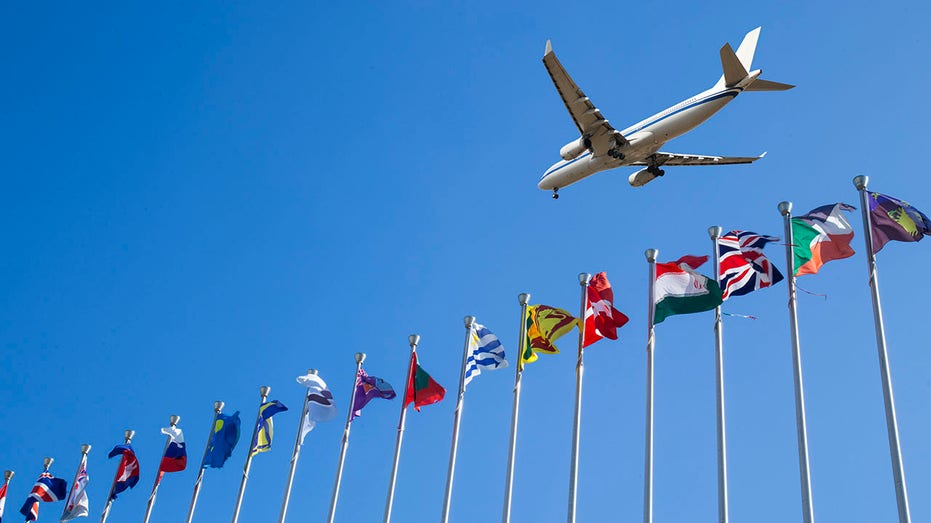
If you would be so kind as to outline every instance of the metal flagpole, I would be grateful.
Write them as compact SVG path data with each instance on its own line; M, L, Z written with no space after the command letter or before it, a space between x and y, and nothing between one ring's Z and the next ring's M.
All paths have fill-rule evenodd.
M724 393L723 338L723 328L721 306L715 308L714 330L715 334L716 404L717 422L718 500L718 523L728 523L728 506L726 444L725 408ZM720 282L719 239L723 230L721 226L713 226L707 229L713 244L713 264L714 278Z
M655 340L654 333L654 317L655 307L654 300L655 290L657 249L646 249L645 254L648 264L649 289L648 294L648 337L646 349L646 409L645 432L645 457L644 480L644 523L652 523L653 495L653 426L654 422L653 401L653 356Z
M582 383L584 367L583 359L584 347L585 314L587 307L587 290L591 275L587 273L580 273L578 277L581 288L581 299L578 330L578 346L576 370L576 382L574 418L570 462L568 511L568 523L576 523L576 508L578 473L578 465L580 434Z
M790 323L790 332L792 347L793 371L795 391L796 416L803 517L803 523L812 523L814 519L812 503L807 436L807 427L805 411L799 338L797 320L796 297L796 279L794 265L794 239L791 222L792 202L784 201L778 204L778 209L784 219L784 228L786 240L786 260L789 277L787 278L789 299L788 304Z
M900 523L907 523L911 521L897 423L884 329L875 256L873 250L871 233L872 229L866 190L870 178L861 175L854 178L853 182L860 195L862 218L867 256L876 337L883 393L885 413L899 520Z
M337 470L327 522L333 523L337 504L343 469L350 431L356 391L358 386L358 378L361 367L366 357L365 353L357 352L355 354L356 368L354 376L352 392L349 397L349 404L346 422L342 438Z
M413 364L413 360L420 338L416 333L409 336L409 343L411 350L411 355L405 387L405 397L402 401L401 411L398 426L398 430L391 474L388 490L384 515L383 523L390 523L399 461L407 410L405 405L407 388L410 384L412 374L414 371Z
M286 516L297 463L302 444L303 429L305 424L305 419L308 415L309 389L305 389L302 413L299 422L295 443L290 462L290 468L279 518L279 523L284 523ZM315 375L318 373L316 369L308 369L307 375Z
M153 485L152 491L149 497L143 523L148 523L156 497L161 478L163 474L161 471L157 471L156 478ZM180 420L180 416L174 415L169 417L169 425L174 428ZM168 435L162 455L164 456L172 440Z
M252 437L250 441L250 446L244 466L242 478L232 518L232 523L237 523L239 518L239 514L247 482L253 456L254 445L257 445L257 437L259 426L259 422L261 419L261 407L265 404L271 388L267 386L260 386L260 392L261 400L254 427Z
M108 517L110 509L112 505L113 497L115 488L119 475L119 467L114 476L104 509L101 515L101 523L105 523ZM129 445L134 437L135 432L131 430L126 430L124 433L124 444Z
M87 456L92 447L90 444L82 444L81 449L82 455L73 480L65 502L60 520L63 520L68 510L68 502L72 501L71 496L76 484L81 471L86 466Z
M224 402L220 401L214 401L214 410L215 414L210 428L204 453L193 489L192 499L190 504L189 511L187 516L186 523L191 523L197 502L205 471L205 461L215 434L217 420L224 406Z
M466 330L458 393L454 416L454 420L450 454L447 477L443 508L441 519L441 523L447 523L449 519L449 514L453 482L455 470L460 422L464 396L465 378L467 362L470 352L470 340L472 335L475 316L467 316L463 319Z
M528 304L531 296L529 293L522 293L517 296L521 310L518 343L518 352L514 387L513 392L514 396L512 412L512 419L510 431L508 461L507 461L502 523L510 523L513 482L519 407L520 402L521 382L523 367L523 354L526 349L526 334L527 324L526 320Z
M5 470L4 473L4 490L8 492L8 487L11 480L15 474L14 471L10 470Z

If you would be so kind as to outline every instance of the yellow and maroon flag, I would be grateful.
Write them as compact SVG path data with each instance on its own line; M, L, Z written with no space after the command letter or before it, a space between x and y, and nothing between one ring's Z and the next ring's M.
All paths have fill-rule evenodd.
M527 308L527 336L526 345L521 358L521 364L537 361L537 353L554 354L560 352L553 342L577 326L578 320L565 310L545 305L534 305Z

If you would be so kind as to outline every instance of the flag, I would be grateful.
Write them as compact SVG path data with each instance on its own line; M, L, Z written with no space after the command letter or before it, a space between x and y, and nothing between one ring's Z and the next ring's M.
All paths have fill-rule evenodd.
M318 374L308 374L297 377L297 382L307 388L307 414L302 422L301 429L300 444L303 445L304 438L315 426L317 422L324 422L332 420L337 414L337 412L332 393L328 388L324 380Z
M53 477L49 472L43 472L36 482L26 501L20 511L21 514L26 517L26 521L36 521L38 517L38 512L39 502L53 502L63 500L67 494L67 482L63 479Z
M873 254L879 252L888 241L918 242L926 235L931 234L931 220L923 213L906 202L895 198L875 192L871 192L868 199L870 216Z
M855 233L841 211L853 211L856 207L841 203L822 206L812 210L806 215L793 218L791 224L794 240L794 258L793 269L796 276L816 273L827 262L852 256L855 252L849 245Z
M170 426L161 429L161 432L169 437L169 441L159 466L156 484L159 483L164 473L176 472L183 471L186 467L187 462L186 447L184 442L182 430L176 426Z
M260 406L255 437L252 442L251 453L253 456L259 453L269 451L271 448L273 436L273 422L272 418L275 414L289 410L288 408L278 400L274 400L269 402L264 403Z
M467 358L463 391L473 377L481 373L481 369L492 370L507 367L508 363L505 357L504 349L499 339L483 325L474 322L469 337L469 354Z
M88 517L89 511L89 502L86 490L89 479L86 467L86 454L82 459L80 468L65 505L65 509L61 519L62 522L72 520L81 517Z
M620 328L628 322L629 318L613 307L613 291L605 272L599 272L590 280L587 290L583 347L587 347L605 337L613 340L617 339L616 329Z
M731 296L745 295L752 291L768 287L782 280L783 276L763 253L764 246L770 242L779 241L778 237L763 236L752 232L735 230L729 232L718 239L719 272L718 277L724 300Z
M133 487L138 483L140 470L138 461L130 444L116 445L108 455L109 459L117 456L121 456L121 460L116 473L111 499L116 499L117 495L122 492Z
M722 292L717 282L694 271L708 260L708 256L695 257L686 255L674 262L656 263L656 279L654 285L654 301L655 305L654 324L660 323L668 316L679 314L685 314L705 311L713 309L722 303Z
M396 394L390 384L383 379L367 375L364 370L359 369L353 401L351 420L361 415L361 409L371 400L376 398L391 399L395 398Z
M222 468L226 461L230 456L240 437L241 422L238 410L231 415L218 414L207 448L202 464L202 468Z
M577 326L577 319L564 310L544 305L534 305L527 308L527 336L526 345L521 358L521 364L537 361L537 353L541 352L549 354L554 354L559 352L554 343L557 339L570 331Z
M445 395L445 389L434 380L418 363L416 352L412 352L411 357L410 372L407 383L404 407L413 402L415 410L419 411L421 406L432 404L441 401Z
M6 500L8 483L4 481L4 483L0 488L0 520L2 520Z

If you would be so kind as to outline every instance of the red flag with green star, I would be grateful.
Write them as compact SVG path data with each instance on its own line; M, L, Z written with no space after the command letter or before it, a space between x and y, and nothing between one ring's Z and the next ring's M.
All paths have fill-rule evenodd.
M446 390L434 380L419 364L417 360L416 351L411 356L410 374L408 378L405 400L405 407L411 403L414 403L414 408L419 411L421 406L432 404L438 402L444 398Z

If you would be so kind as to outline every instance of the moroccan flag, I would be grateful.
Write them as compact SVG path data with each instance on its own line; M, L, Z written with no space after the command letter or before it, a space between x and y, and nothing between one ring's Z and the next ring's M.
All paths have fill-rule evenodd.
M521 364L537 361L537 353L554 354L560 352L553 342L577 326L577 319L564 310L544 305L534 305L527 308L527 337L525 349L521 357Z
M416 352L413 352L411 356L410 373L408 377L404 407L414 402L414 407L418 412L421 406L432 404L438 402L444 398L446 390L434 380L418 363Z
M720 285L723 290L723 299L733 296L745 295L752 291L768 287L782 280L783 276L763 253L763 249L767 243L780 240L776 237L764 236L748 231L734 230L719 238L718 244L719 272L718 276Z
M868 197L870 217L873 254L878 253L888 241L918 242L926 235L931 234L931 220L923 213L902 200L875 192L870 192Z
M843 211L852 211L856 208L842 202L823 206L812 210L806 215L792 218L791 223L794 240L794 258L793 269L795 275L816 274L823 265L827 262L852 256L856 252L849 246L854 234L852 227L843 215Z
M613 307L613 291L605 272L599 272L590 280L587 290L587 307L585 313L585 326L583 347L587 347L605 337L613 340L617 339L616 329L620 328L628 322L629 318Z
M655 305L654 324L660 323L667 317L672 315L693 313L711 310L722 303L722 292L717 282L694 271L708 260L708 256L695 257L686 255L674 262L656 264L656 279L654 283L654 301Z

